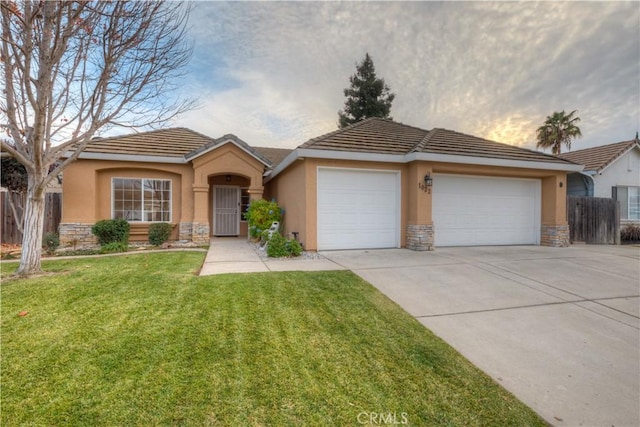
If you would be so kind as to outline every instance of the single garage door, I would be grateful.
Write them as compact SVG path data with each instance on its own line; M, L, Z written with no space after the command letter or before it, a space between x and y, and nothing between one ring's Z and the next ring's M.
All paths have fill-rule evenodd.
M435 246L510 245L523 244L539 244L540 222L540 180L494 178L451 175L434 175L432 209L435 237Z
M381 248L399 247L400 211L400 173L396 171L389 171L331 168L318 168L317 201L317 242L318 250Z

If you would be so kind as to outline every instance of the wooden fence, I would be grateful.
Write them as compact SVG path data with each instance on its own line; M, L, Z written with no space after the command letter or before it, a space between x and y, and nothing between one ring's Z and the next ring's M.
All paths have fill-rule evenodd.
M607 198L579 197L573 197L569 196L567 202L567 213L570 232L570 242L582 242L590 244L620 244L620 226L619 203L613 199Z
M24 203L20 196L13 193L0 192L0 240L2 243L15 244L20 244L22 240L22 234L18 229L8 198L11 197L20 212ZM59 224L61 219L62 203L62 193L47 193L45 196L45 214L44 233L53 232L57 233Z

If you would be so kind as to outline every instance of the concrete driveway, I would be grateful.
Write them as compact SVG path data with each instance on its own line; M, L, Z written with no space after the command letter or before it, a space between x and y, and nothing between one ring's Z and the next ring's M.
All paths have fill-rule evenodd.
M443 248L430 252L416 252L399 249L383 250L322 252L327 258L351 270L372 284L537 412L551 424L561 426L640 426L640 247L575 245L569 248L553 248L534 246Z

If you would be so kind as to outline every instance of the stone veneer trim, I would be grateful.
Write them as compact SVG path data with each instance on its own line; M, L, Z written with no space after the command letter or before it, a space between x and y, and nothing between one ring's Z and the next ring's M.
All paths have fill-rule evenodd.
M406 226L406 248L415 251L430 251L434 250L434 231L433 224L410 224Z
M69 246L78 247L93 246L97 245L97 238L93 235L91 231L93 224L77 223L59 223L59 235L61 246Z
M210 240L210 229L208 223L192 223L192 239L191 237L192 242L198 245L204 245L209 244Z
M541 246L560 247L567 247L570 245L569 226L567 225L541 225L541 239L540 244Z

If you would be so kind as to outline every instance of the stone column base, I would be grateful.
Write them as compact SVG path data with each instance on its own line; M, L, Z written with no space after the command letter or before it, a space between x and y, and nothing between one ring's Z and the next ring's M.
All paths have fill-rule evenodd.
M67 247L78 248L97 245L97 238L92 233L91 229L94 224L76 223L59 223L59 233L60 243L62 247Z
M433 224L425 224L423 225L413 224L406 226L406 248L416 251L430 251L434 250L434 233Z
M568 247L570 243L569 229L569 225L541 225L541 239L540 244L541 246L562 247Z
M210 231L208 223L198 223L194 222L192 225L192 231L191 238L192 242L198 245L208 245L210 241L210 237L209 233Z
M178 239L179 240L191 241L193 233L193 224L190 222L180 222L179 224Z

